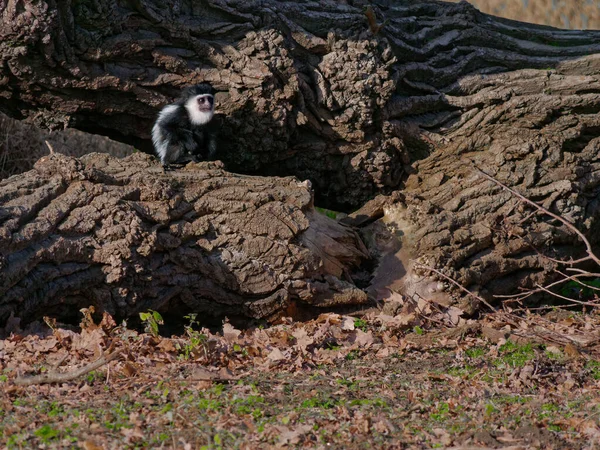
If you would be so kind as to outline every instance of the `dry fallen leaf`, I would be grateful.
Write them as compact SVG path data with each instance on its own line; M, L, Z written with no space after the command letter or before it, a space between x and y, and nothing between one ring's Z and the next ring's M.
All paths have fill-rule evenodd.
M79 444L83 447L84 450L104 450L104 447L96 444L93 441L87 440Z
M73 338L72 345L73 350L83 350L91 352L97 354L101 346L104 342L106 335L104 331L100 328L96 328L91 330L87 329L82 330L80 334L76 334Z
M285 358L283 354L278 348L274 348L268 355L268 359L272 361L279 361Z
M220 378L219 374L206 369L203 367L194 367L190 374L189 378L196 380L203 381L208 381L217 380Z
M237 341L239 337L242 332L239 330L234 328L231 324L227 323L226 322L223 326L223 336L228 342L232 343L237 342Z
M305 351L308 346L314 344L314 339L308 335L307 330L303 327L297 329L292 332L292 336L296 339L296 344L300 349L301 351Z
M80 311L82 313L83 317L80 323L80 328L85 329L92 330L98 327L94 322L92 315L95 311L94 305L87 308L81 308Z
M312 426L308 425L299 425L291 429L287 427L283 426L277 426L279 433L279 443L283 445L289 444L294 445L299 443L302 436L312 430Z
M131 377L135 375L138 371L138 370L131 362L127 361L123 365L122 369L122 373L127 377Z
M343 317L341 325L341 329L345 331L351 331L355 329L355 322L353 318L345 316L346 317Z
M169 353L176 353L177 349L173 343L172 339L166 339L164 338L160 340L156 347L163 351Z
M358 329L356 331L355 329L356 336L355 334L354 344L359 347L368 347L372 345L374 341L373 334L370 332L363 332L362 330Z
M577 357L581 356L581 354L579 350L572 344L568 342L565 346L564 351L566 355L573 357Z

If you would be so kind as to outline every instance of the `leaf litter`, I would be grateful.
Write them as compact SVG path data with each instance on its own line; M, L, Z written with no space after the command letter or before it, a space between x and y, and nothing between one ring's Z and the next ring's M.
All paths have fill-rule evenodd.
M302 323L286 319L276 326L240 330L225 321L220 331L189 327L185 335L168 337L138 332L117 324L106 312L98 325L92 319L93 310L82 310L84 318L79 329L59 325L48 318L46 327L32 323L22 331L18 319L10 319L0 344L0 442L1 448L71 448L96 449L148 448L237 448L244 449L267 448L595 448L600 440L600 315L595 310L587 313L556 310L543 314L503 309L476 320L463 317L462 311L424 303L411 305L399 303L398 308L370 311L360 318L330 313Z

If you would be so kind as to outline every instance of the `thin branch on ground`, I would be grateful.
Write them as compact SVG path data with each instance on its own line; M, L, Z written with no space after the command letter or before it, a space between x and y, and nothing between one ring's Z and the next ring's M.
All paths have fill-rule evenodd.
M575 282L584 287L589 289L594 290L600 291L600 287L598 287L591 285L586 284L577 278L586 278L591 277L589 278L599 277L600 275L600 274L583 274L572 276L570 276L558 270L556 270L556 272L568 279Z
M570 267L565 269L567 270L565 271L571 271L580 273L582 277L600 277L600 273L593 273L586 270L576 268L572 268Z
M600 306L600 303L588 302L582 301L567 297L551 291L547 289L540 285L537 285L539 289L550 294L555 297L565 300L571 303L575 303L575 304L594 307L596 308Z
M19 377L14 380L14 384L22 386L26 386L38 384L59 383L70 381L79 378L79 377L99 368L104 365L117 358L121 355L121 351L114 351L111 353L107 353L103 355L95 361L74 371L61 373L53 372L35 376L23 377Z
M521 293L509 295L495 295L496 298L523 300L536 293L543 292L549 293L553 296L567 301L573 305L580 305L596 307L600 306L598 303L581 301L567 297L551 291L550 288L563 283L569 280L576 282L583 286L596 290L600 290L599 288L593 286L589 286L578 279L581 278L591 278L599 275L588 271L572 267L573 265L588 261L593 261L600 266L600 258L595 254L589 241L583 233L573 224L562 217L550 211L546 208L531 200L486 173L479 168L475 167L476 172L490 181L506 190L524 202L532 206L539 212L541 212L559 221L579 237L586 247L586 252L587 256L574 260L565 261L555 259L541 253L536 249L535 250L545 258L555 263L563 265L572 266L565 269L569 271L577 272L579 275L571 276L556 270L563 278L545 286L537 285L537 289L529 289Z
M528 297L534 294L539 292L546 291L551 288L555 286L566 282L570 280L574 281L586 287L596 290L600 290L600 288L595 287L587 285L577 279L578 278L588 278L600 277L600 274L592 273L583 270L580 274L574 276L570 276L558 270L555 271L566 278L558 280L547 285L536 289L528 289L522 293L514 294L500 294L494 295L495 298L523 300Z

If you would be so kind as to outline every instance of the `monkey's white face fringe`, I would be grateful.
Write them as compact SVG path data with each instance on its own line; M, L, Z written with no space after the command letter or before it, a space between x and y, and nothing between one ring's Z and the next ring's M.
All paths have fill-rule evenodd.
M198 106L198 99L205 97L209 97L212 98L213 96L209 94L203 94L191 98L184 104L188 112L191 123L195 125L203 125L209 122L212 118L214 114L214 107L209 111L201 111Z
M176 111L178 107L177 105L168 105L161 110L159 114L156 122L152 130L152 140L157 153L163 163L167 152L169 141L164 135L161 128L161 122L168 116Z

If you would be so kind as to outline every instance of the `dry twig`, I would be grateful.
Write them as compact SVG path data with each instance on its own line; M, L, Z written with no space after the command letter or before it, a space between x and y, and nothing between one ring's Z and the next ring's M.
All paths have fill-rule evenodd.
M587 261L593 261L600 266L600 258L593 251L591 244L584 234L571 223L562 217L553 213L546 208L529 199L476 167L475 169L480 175L506 190L521 200L534 207L538 213L539 212L546 214L560 222L579 237L586 247L586 252L587 256L574 260L572 259L568 261L554 259L545 255L541 255L549 260L558 264L562 264L570 266ZM524 300L526 298L538 292L545 292L574 304L597 307L599 305L595 303L582 301L566 297L549 290L550 288L563 283L569 280L576 282L584 286L589 287L576 278L593 277L599 275L583 270L568 266L567 270L578 272L578 275L573 276L569 276L557 270L557 271L563 278L545 286L537 285L537 289L529 289L525 292L509 295L495 295L498 298Z
M415 263L416 266L423 269L429 270L437 274L455 285L464 292L478 300L487 306L493 311L496 311L496 308L480 296L477 295L472 292L450 277L444 274L440 271L436 269L429 266L424 265L420 263Z
M49 141L46 140L44 141L48 148L49 148L50 154L55 154L55 152L52 146L49 142Z
M577 260L563 263L572 264L592 260L600 266L600 258L595 255L592 249L592 247L589 241L581 231L580 231L571 223L557 214L553 213L546 208L529 199L518 192L499 181L476 167L475 170L481 175L514 195L523 201L529 204L541 212L550 216L563 224L580 238L586 247L586 252L588 256Z
M36 384L59 383L73 380L94 370L95 370L120 356L121 352L119 351L114 351L111 353L107 353L103 355L95 361L74 371L62 373L52 372L35 376L25 377L19 377L15 379L14 384L22 386L27 386Z

